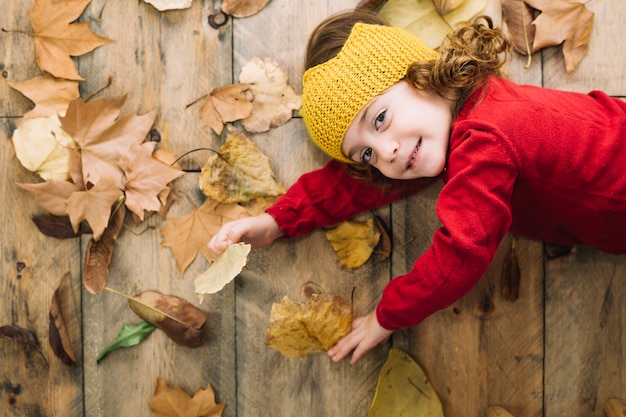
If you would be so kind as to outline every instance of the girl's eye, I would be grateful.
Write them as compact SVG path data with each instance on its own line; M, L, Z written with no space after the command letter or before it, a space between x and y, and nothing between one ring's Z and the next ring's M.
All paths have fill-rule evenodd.
M361 157L361 159L363 163L369 163L371 159L373 150L371 149L373 148L366 148L363 153Z
M385 116L386 111L382 111L381 113L377 115L376 119L374 121L374 127L377 129L379 129L383 122L384 122Z

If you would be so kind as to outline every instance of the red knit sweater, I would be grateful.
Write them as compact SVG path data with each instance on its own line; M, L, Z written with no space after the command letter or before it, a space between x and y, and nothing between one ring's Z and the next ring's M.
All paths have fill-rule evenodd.
M417 324L431 314L450 305L470 291L487 269L506 231L554 243L571 244L587 244L611 253L626 253L626 104L597 90L588 95L520 85L498 78L491 78L485 87L472 95L452 125L447 166L441 177L444 182L437 204L437 213L443 226L435 232L431 247L415 262L411 271L390 281L377 308L377 318L383 327L392 330ZM329 225L348 219L358 213L387 204L422 187L423 182L417 181L401 193L384 194L376 186L349 178L340 163L331 161L322 169L303 175L268 212L275 218L282 232L289 236L301 235L317 227Z

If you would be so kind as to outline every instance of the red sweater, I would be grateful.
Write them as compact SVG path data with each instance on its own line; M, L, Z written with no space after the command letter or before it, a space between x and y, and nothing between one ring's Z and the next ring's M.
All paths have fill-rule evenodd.
M469 292L485 272L506 232L561 244L586 244L611 253L626 253L626 103L595 90L588 95L520 85L493 77L485 87L472 95L452 125L447 166L441 176L444 182L437 204L437 213L443 226L435 232L431 247L417 260L409 273L394 279L386 286L377 309L378 323L390 330L415 325L431 314L448 306ZM421 188L419 180L401 193L385 194L374 186L348 177L340 163L331 160L325 167L302 176L275 205L268 209L285 235L295 236L348 219L358 213L387 204Z

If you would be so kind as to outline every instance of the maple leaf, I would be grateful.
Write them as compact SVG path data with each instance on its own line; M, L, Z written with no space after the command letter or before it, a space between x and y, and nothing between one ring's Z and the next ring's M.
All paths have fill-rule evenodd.
M239 78L240 83L249 84L249 90L254 96L252 103L253 109L251 115L240 122L248 132L263 132L281 125L291 119L294 110L298 110L301 106L301 96L297 95L292 86L287 85L287 74L273 58L254 58L245 64L241 71Z
M268 4L270 0L223 0L222 3L221 8L224 13L240 18L247 17L251 16L257 13L261 10Z
M594 17L594 13L588 9L585 4L577 0L524 0L527 4L541 12L533 23L536 29L532 50L535 52L545 47L563 44L563 53L567 74L570 74L587 54Z
M140 145L146 137L155 119L156 112L152 111L140 116L131 114L119 119L121 108L127 96L101 98L87 104L81 98L70 102L65 116L60 118L62 127L79 145L85 183L97 184L101 177L111 177L118 188L124 189L125 181L125 175L118 162L120 153L127 152L131 145Z
M89 52L96 48L112 41L95 34L89 27L89 22L73 23L82 13L91 0L68 0L53 2L49 0L35 0L35 4L28 14L34 31L36 60L38 67L57 77L72 80L83 80L70 56L79 56Z
M21 183L16 184L26 190L31 192L35 197L35 202L51 214L55 216L63 216L67 215L67 199L76 191L83 191L84 188L68 181L60 180L51 180L35 184Z
M355 269L361 266L368 260L379 241L381 235L377 227L374 223L374 219L370 218L367 222L360 223L347 221L341 223L336 227L326 230L325 234L331 245L338 255L340 265L349 269Z
M125 190L126 206L143 221L144 217L144 211L158 211L164 203L159 198L159 194L165 189L170 182L184 174L181 170L169 167L152 156L156 142L145 142L140 145L132 144L125 153L121 150L118 163L126 175Z
M123 194L111 178L105 177L90 189L85 191L76 191L71 194L67 201L67 212L75 232L77 232L81 221L86 220L89 224L93 232L93 237L96 241L100 239L109 221L112 206Z
M208 250L207 245L210 240L218 231L223 224L240 218L249 216L243 208L235 204L223 204L207 198L200 207L182 216L168 218L167 223L160 231L164 238L160 246L169 246L172 250L181 276L196 257L198 252L202 253L208 261L213 261L213 258Z
M64 115L70 101L79 98L78 81L67 80L56 78L48 74L43 76L39 76L23 82L13 83L9 82L10 86L18 91L35 103L35 108L23 115L23 120L39 117L45 117L55 115Z
M178 387L170 387L157 376L156 390L153 397L150 402L152 417L221 417L226 401L216 404L214 392L210 384L203 390L197 390L192 398Z
M284 194L286 188L281 184L276 182L267 156L263 154L256 144L243 134L234 131L228 135L224 144L220 149L218 155L212 155L202 169L199 178L199 186L206 196L223 203L230 203L247 202L260 197L273 197Z
M225 123L247 118L251 113L253 109L253 105L247 98L244 92L249 88L249 84L233 84L214 89L210 94L200 111L200 117L204 124L214 130L216 134L221 135Z

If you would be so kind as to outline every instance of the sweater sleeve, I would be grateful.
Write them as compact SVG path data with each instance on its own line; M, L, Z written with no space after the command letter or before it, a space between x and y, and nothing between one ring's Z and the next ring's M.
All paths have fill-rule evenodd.
M421 190L437 179L435 178L425 180L401 181L396 185L384 189L377 185L351 177L346 172L345 165L335 160L331 160L322 168L308 173L301 176L276 203L266 210L276 221L281 231L288 237L296 237L310 232L316 228L335 224L351 218L357 214L385 205Z
M447 307L468 293L479 280L489 266L502 239L511 225L511 197L517 174L515 159L508 147L483 132L474 132L473 137L465 141L450 153L448 168L448 180L440 192L437 204L437 213L443 226L435 232L431 246L414 264L412 269L407 274L391 280L384 290L376 311L378 321L385 329L392 330L416 325L435 312Z

